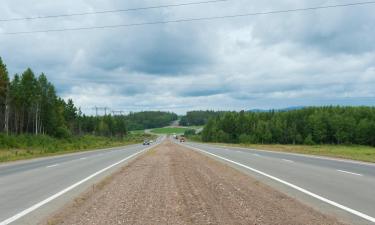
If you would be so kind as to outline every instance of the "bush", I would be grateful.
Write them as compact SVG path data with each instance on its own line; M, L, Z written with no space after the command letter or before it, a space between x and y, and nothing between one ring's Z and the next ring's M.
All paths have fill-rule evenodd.
M65 127L58 127L56 130L55 136L58 138L69 138L71 135L71 133L69 129Z
M192 136L196 134L196 133L195 129L189 129L185 131L184 134L186 136Z
M306 145L314 145L315 143L313 140L312 135L310 134L305 138L304 143Z
M245 134L241 134L239 137L239 142L242 143L247 144L252 143L252 137L249 135Z

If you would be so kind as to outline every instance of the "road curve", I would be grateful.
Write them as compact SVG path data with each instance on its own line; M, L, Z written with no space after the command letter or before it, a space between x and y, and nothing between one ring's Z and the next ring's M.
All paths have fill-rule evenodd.
M296 154L292 154L259 150L242 148L221 146L190 142L182 144L188 147L236 167L254 176L281 191L295 197L321 211L332 214L351 224L375 224L375 164L356 162L348 160L333 159L322 157L318 157Z
M138 144L124 147L114 148L53 157L4 164L0 165L0 225L10 224L21 224L25 222L25 216L39 210L40 207L45 205L60 197L67 192L72 190L90 180L122 165L129 160L137 156L149 147ZM40 218L34 218L31 223L36 223ZM154 145L162 142L161 137Z

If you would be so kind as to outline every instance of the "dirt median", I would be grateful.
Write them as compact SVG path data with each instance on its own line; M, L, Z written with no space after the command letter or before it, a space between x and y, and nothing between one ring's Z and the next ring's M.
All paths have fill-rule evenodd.
M170 142L166 141L125 167L120 171L80 197L50 218L43 222L43 224L135 224L143 225L168 224L254 224L285 224L289 225L298 224L302 225L341 224L334 218L324 215L236 170L201 154Z

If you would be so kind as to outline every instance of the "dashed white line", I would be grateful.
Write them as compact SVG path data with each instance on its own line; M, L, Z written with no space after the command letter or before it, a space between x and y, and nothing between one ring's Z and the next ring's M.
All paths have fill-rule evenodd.
M231 163L236 165L247 169L251 171L264 176L268 178L283 184L287 186L303 193L319 200L336 207L341 209L352 214L367 220L371 222L375 223L375 218L351 208L345 206L333 201L314 193L303 188L286 181L266 173L251 167L226 158L209 152L203 150L195 147L190 146L186 146L197 151L202 152L220 159Z
M85 157L81 157L83 158L80 158L80 160L84 160L88 158Z
M291 163L294 163L294 161L286 159L282 159L283 161Z
M342 170L338 170L336 171L340 172L353 175L360 176L364 176L361 174L355 173L347 171Z
M58 166L60 164L53 164L55 165L50 165L45 168L50 168Z

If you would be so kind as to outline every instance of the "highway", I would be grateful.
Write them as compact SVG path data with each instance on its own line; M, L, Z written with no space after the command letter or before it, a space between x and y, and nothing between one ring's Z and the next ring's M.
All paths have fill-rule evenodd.
M332 159L324 157L317 157L298 154L293 154L242 148L221 146L189 142L182 144L185 146L228 164L241 170L251 175L273 187L325 213L333 215L350 224L375 224L375 164L357 162L348 160Z
M73 192L80 188L80 191L84 191L88 184L93 181L98 181L108 175L128 161L134 158L147 150L151 146L143 146L141 143L136 145L72 154L54 157L50 157L13 163L0 164L0 225L11 224L33 224L58 208L69 200L68 198L57 206L53 204L64 198L63 196ZM156 145L164 139L160 137L151 147ZM68 197L71 199L78 195L78 193ZM36 214L29 218L29 214ZM37 211L43 212L38 215Z

